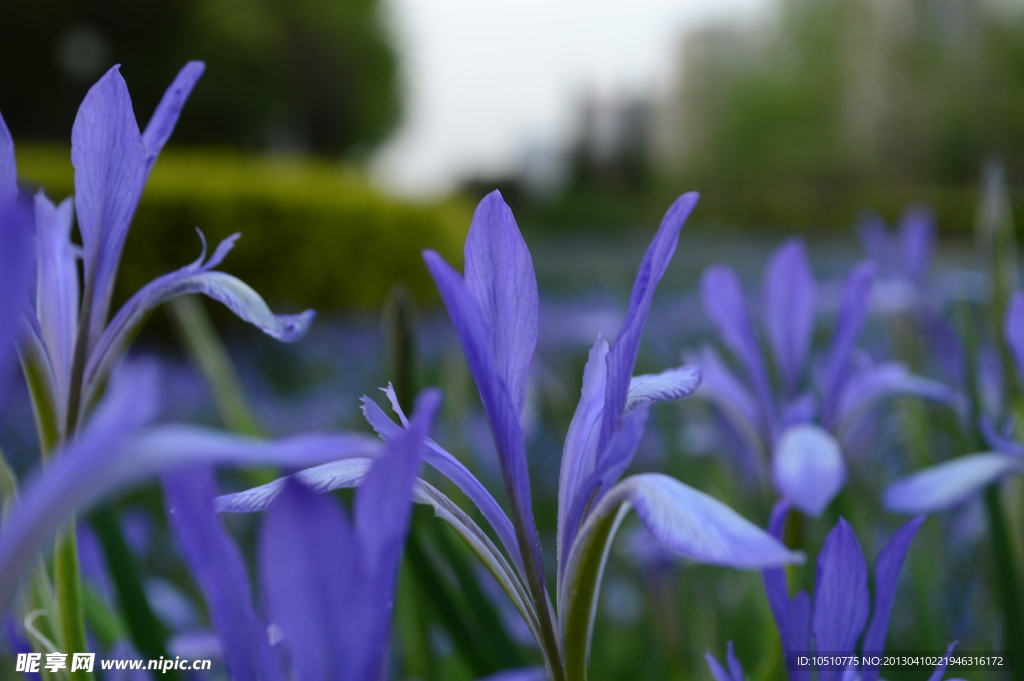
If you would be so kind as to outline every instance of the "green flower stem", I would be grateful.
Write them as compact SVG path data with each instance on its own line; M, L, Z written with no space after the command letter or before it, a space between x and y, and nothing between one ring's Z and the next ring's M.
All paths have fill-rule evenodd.
M70 522L58 535L56 540L54 564L54 576L56 591L61 652L69 655L69 661L74 653L84 653L89 652L86 636L82 587L80 576L74 515ZM80 670L71 673L69 664L69 678L73 681L91 681L95 678L92 673Z
M996 568L996 577L999 600L1002 604L1004 623L1004 646L1007 650L1014 651L1019 655L1024 652L1024 619L1021 607L1021 595L1017 581L1016 572L1009 542L1009 528L999 494L998 482L986 488L985 501L990 524L990 532ZM1017 664L1013 673L1013 681L1024 681L1024 665Z

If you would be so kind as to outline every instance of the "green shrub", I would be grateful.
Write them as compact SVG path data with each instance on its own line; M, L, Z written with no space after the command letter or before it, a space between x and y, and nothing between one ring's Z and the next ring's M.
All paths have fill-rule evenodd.
M121 300L152 278L195 260L201 246L193 227L202 228L212 250L219 240L237 231L244 235L221 268L245 280L269 300L324 311L379 307L393 283L402 280L424 301L436 295L420 255L422 248L434 248L453 262L461 262L461 246L470 222L471 207L456 200L420 204L391 198L374 189L360 173L348 167L315 160L246 155L234 152L201 150L168 150L156 164L135 218L122 263L118 294ZM18 145L18 163L23 180L44 186L50 198L61 199L73 191L73 173L67 148Z

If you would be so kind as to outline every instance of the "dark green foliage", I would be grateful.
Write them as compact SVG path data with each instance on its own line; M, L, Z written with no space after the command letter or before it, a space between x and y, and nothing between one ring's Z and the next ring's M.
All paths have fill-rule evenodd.
M200 242L193 228L202 228L212 249L220 239L238 231L244 235L220 269L240 277L272 303L284 301L300 309L311 307L324 312L352 307L379 308L394 281L403 281L420 300L432 300L436 293L421 259L421 249L432 248L459 263L462 242L472 216L469 207L457 202L418 204L394 200L376 192L360 174L341 165L285 158L248 156L234 153L190 151L164 153L155 168L132 227L121 266L118 289L121 300L156 276L192 262L199 254ZM67 149L18 146L18 160L23 179L39 182L53 199L61 199L72 191L72 174Z
M397 122L400 111L396 75L396 57L383 27L377 0L87 0L6 0L0 4L0 26L6 27L0 46L0 110L16 134L44 139L66 140L77 106L88 87L112 64L122 62L140 120L145 121L179 68L189 59L205 60L208 68L190 102L174 138L182 142L226 144L248 148L285 147L331 154L361 155L384 139Z

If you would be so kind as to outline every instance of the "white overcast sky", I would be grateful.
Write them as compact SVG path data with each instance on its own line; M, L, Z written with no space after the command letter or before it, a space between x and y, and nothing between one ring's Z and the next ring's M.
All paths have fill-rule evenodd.
M726 21L746 24L765 15L773 0L386 0L385 6L403 61L406 113L403 124L375 159L375 175L391 190L412 194L429 194L448 190L461 178L477 173L498 172L515 167L527 147L556 146L571 129L576 104L587 90L610 96L664 92L673 75L681 37L687 30Z

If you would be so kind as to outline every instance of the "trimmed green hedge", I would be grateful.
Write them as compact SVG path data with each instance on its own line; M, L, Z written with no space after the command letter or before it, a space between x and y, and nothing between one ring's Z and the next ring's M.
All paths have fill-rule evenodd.
M206 150L167 150L157 162L140 205L125 249L118 286L118 298L122 299L151 279L195 260L201 245L193 227L201 227L212 249L219 240L237 231L244 235L220 268L245 280L271 302L284 302L294 308L312 307L323 312L346 308L379 308L394 281L404 281L422 301L437 297L419 252L426 247L437 249L455 265L461 262L462 244L472 216L472 206L456 200L428 203L403 202L379 193L357 170L323 161ZM73 192L73 173L67 148L21 144L16 147L21 178L41 185L56 201Z

